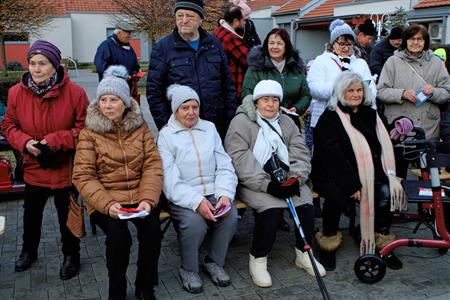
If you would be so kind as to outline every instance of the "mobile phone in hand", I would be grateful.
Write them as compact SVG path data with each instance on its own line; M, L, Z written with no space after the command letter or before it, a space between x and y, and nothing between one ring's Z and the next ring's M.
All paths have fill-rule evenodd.
M222 216L226 214L231 209L231 205L225 205L227 206L222 206L218 211L213 214L214 218L217 218Z

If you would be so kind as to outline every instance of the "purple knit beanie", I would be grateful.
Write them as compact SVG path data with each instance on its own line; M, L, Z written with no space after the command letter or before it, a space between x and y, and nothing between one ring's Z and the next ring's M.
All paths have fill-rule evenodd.
M60 65L61 57L61 53L59 49L53 44L47 41L43 40L36 40L32 45L29 50L27 54L27 60L29 61L32 56L39 54L43 55L48 58L48 59L55 69L57 69Z

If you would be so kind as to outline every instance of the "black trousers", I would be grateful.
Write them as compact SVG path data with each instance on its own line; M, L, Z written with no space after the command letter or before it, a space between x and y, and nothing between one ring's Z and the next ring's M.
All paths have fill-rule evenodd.
M341 212L347 210L348 206L353 204L354 200L346 196L344 196L340 188L333 183L329 183L326 188L321 190L321 194L325 199L322 212L323 214L323 234L326 236L335 236L338 230ZM374 187L375 193L374 203L375 209L375 218L374 223L375 231L384 235L389 234L389 230L392 222L392 215L390 211L390 196L389 185L384 183L375 183Z
M250 252L255 258L267 256L270 252L275 241L279 223L286 208L271 208L260 213L254 212L255 222L252 246ZM313 236L314 226L314 206L307 204L295 208L305 235L307 242L311 245ZM296 227L295 230L296 248L303 251L304 244Z
M58 189L53 189L25 184L23 224L24 229L23 238L23 246L22 250L30 253L36 256L41 236L41 231L43 215L44 210L47 200L50 195L54 195L54 201L58 217L62 246L62 251L65 256L71 256L79 258L80 244L80 240L72 234L66 225L69 207L69 197L71 188L70 187Z
M135 283L135 287L140 290L145 294L153 294L153 288L158 282L158 261L160 253L161 241L161 235L159 217L158 211L152 211L149 216L142 218L137 218L126 220L115 219L96 211L92 215L94 221L102 230L106 236L106 262L108 271L109 283L109 296L115 299L125 299L127 286L126 277L126 271L129 263L130 249L132 242L132 238L128 226L128 221L133 223L137 230L137 237L139 244L138 248L137 269Z

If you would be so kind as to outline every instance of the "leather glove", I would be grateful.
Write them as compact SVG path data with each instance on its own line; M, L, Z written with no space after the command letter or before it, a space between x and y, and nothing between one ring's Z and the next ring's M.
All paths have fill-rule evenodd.
M40 150L41 154L36 157L36 158L42 169L48 169L50 166L53 160L56 155L56 152L51 150L48 145L39 143L33 145Z
M299 182L297 178L292 177L288 179L285 183L281 184L275 181L271 181L268 185L267 189L267 193L277 198L284 199L296 195L300 196L300 187Z

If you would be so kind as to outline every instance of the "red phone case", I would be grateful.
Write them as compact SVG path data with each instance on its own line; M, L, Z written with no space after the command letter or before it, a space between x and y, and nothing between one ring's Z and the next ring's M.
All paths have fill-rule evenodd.
M281 184L281 186L288 186L292 184L297 180L299 179L296 177L291 177Z
M136 213L140 211L141 210L139 210L135 208L126 208L122 207L121 209L120 207L120 211L122 211L126 213Z

